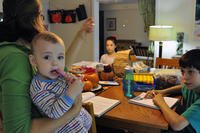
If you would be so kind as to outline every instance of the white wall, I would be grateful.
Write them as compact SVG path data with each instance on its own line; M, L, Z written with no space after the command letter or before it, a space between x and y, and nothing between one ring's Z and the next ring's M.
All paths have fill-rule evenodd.
M60 37L61 36L65 43L67 48L69 48L68 47L75 35L78 30L82 24L83 21L79 22L77 19L77 22L73 24L49 24L48 20L47 11L49 9L75 9L79 4L83 4L86 6L86 10L88 17L91 17L92 16L95 22L94 31L92 34L88 35L87 36L80 48L81 49L75 57L69 57L74 60L69 61L68 64L69 65L75 62L83 60L98 61L99 59L99 1L97 0L81 0L77 1L65 0L41 0L41 1L43 5L43 13L45 17L45 24L48 25L48 29L53 32L57 33ZM0 11L2 11L2 4L3 0L0 0ZM52 1L51 2L51 3L48 2Z
M68 10L77 8L79 4L84 4L86 8L86 10L88 17L94 16L93 17L95 20L95 32L94 32L91 34L87 35L87 37L84 41L82 45L78 45L77 43L77 48L74 52L72 56L67 59L67 61L66 61L68 66L72 64L73 63L84 60L94 61L98 61L99 57L99 33L98 35L99 29L98 31L99 23L98 18L99 12L98 14L99 9L98 6L99 4L97 0L81 0L77 1L65 0L50 0L50 6L49 8L53 10L58 9L64 9ZM83 21L78 21L78 19L76 23L66 24L50 24L50 31L57 33L58 35L62 37L65 43L67 50L70 43L71 43L75 35L80 28L81 24L82 26ZM74 55L75 51L77 54Z
M134 40L134 39L138 42L142 42L142 44L147 46L148 44L148 40L147 35L144 31L144 23L142 17L139 12L137 3L132 3L126 4L128 3L125 3L121 4L104 4L100 5L100 9L104 11L104 21L105 27L104 25L105 38L109 36L111 36L115 35L117 38L118 39L127 39ZM108 18L116 18L116 31L107 31L106 26L106 19Z
M3 10L2 5L3 0L0 0L0 12L4 11Z
M184 32L184 44L183 49L185 53L188 50L195 48L200 45L200 40L195 39L193 34L195 21L195 4L196 0L156 0L156 24L167 25L172 25L174 28L174 38L177 31L178 32ZM176 47L177 42L175 41L170 44L174 45L174 47L170 48L172 47L169 48L166 46L163 51L164 57L168 57L168 54L172 52ZM167 49L168 51L168 52L167 54Z

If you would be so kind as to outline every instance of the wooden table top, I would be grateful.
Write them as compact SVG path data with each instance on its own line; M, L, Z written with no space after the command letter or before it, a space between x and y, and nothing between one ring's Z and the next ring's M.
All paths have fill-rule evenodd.
M137 105L129 103L128 104L128 100L123 94L123 90L121 85L119 86L115 86L111 87L98 95L109 98L116 99L120 100L121 103L117 106L103 115L102 117L98 118L97 119L97 123L98 125L98 121L102 123L103 122L106 124L110 124L105 121L103 121L105 119L111 122L116 122L120 125L112 125L117 127L118 126L120 127L121 124L127 123L128 126L124 126L127 128L129 127L130 128L134 127L134 125L139 125L139 127L158 129L160 130L163 129L165 130L168 129L168 124L164 118L161 112L158 110L153 109ZM141 92L136 92L133 94L137 95Z

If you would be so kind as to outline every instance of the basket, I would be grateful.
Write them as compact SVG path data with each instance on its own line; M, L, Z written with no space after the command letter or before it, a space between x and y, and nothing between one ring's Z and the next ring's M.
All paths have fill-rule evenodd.
M154 84L149 84L139 83L135 82L134 85L134 86L133 90L136 91L147 91L152 90L156 88L156 85Z
M156 81L152 73L134 73L134 91L148 91L156 88Z

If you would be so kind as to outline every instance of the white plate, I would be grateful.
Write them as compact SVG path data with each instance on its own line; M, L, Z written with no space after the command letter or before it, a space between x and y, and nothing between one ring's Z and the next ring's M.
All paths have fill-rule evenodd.
M98 86L92 89L91 90L91 91L95 91L101 89L102 87L102 86L98 84Z
M118 86L120 84L118 82L114 81L99 81L99 84L102 85L107 85L110 86L108 85L113 86Z

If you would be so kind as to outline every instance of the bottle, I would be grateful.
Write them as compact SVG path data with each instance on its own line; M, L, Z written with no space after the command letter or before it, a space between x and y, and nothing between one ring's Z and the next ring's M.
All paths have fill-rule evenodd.
M99 80L101 80L101 73L104 69L104 65L100 63L96 65L96 70L98 74Z
M133 68L131 67L126 67L124 72L125 74L124 78L123 79L123 88L124 96L128 97L126 98L130 98L134 97L133 91L134 93L133 89L134 91L134 77Z

